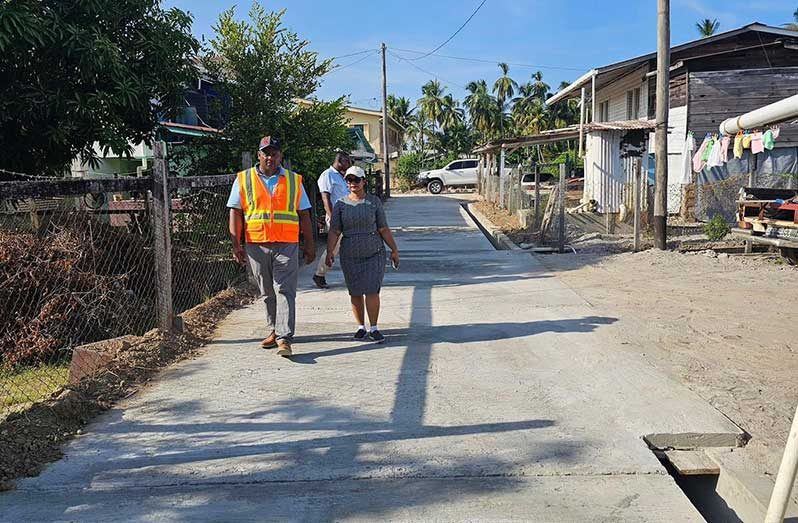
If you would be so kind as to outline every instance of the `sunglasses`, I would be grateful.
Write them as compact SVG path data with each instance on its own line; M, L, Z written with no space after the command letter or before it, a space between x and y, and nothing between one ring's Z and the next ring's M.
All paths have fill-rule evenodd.
M363 181L363 178L357 177L346 177L345 179L346 183L353 185L357 185Z

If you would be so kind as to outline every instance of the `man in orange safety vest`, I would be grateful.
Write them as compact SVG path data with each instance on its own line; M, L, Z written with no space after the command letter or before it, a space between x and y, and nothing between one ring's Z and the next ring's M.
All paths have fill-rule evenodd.
M300 230L304 239L303 259L308 265L316 257L309 210L311 206L303 187L301 176L282 167L282 145L276 137L266 136L259 142L258 163L255 167L239 172L233 185L227 205L230 209L229 224L235 261L243 265L249 263L265 302L268 336L260 343L263 348L277 347L277 355L288 357L292 355L292 344L295 328L295 307L299 261L299 244Z

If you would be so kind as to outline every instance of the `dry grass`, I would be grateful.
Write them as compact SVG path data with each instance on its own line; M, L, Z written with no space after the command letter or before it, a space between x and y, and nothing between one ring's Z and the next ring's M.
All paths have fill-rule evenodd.
M8 370L0 370L0 409L13 408L27 403L31 403L46 399L50 397L67 383L69 367L68 363L52 364L12 371Z

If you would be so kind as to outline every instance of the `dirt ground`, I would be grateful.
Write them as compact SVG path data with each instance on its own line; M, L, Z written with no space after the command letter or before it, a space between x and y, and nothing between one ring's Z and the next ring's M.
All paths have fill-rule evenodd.
M613 254L596 249L588 253L540 256L540 260L568 285L599 310L598 314L620 318L619 336L627 349L643 355L653 365L664 370L685 384L753 436L746 450L759 472L776 475L798 398L798 331L790 312L790 302L798 287L798 271L775 256L741 257L710 253L681 254L677 252L648 250L638 253Z

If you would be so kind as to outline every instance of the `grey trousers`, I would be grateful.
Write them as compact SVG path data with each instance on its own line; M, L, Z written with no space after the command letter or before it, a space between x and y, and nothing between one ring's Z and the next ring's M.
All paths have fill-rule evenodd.
M273 330L279 339L293 340L296 317L295 307L299 266L299 245L295 243L266 243L262 244L246 244L246 250L251 268L264 300L266 311L267 327L266 336Z

